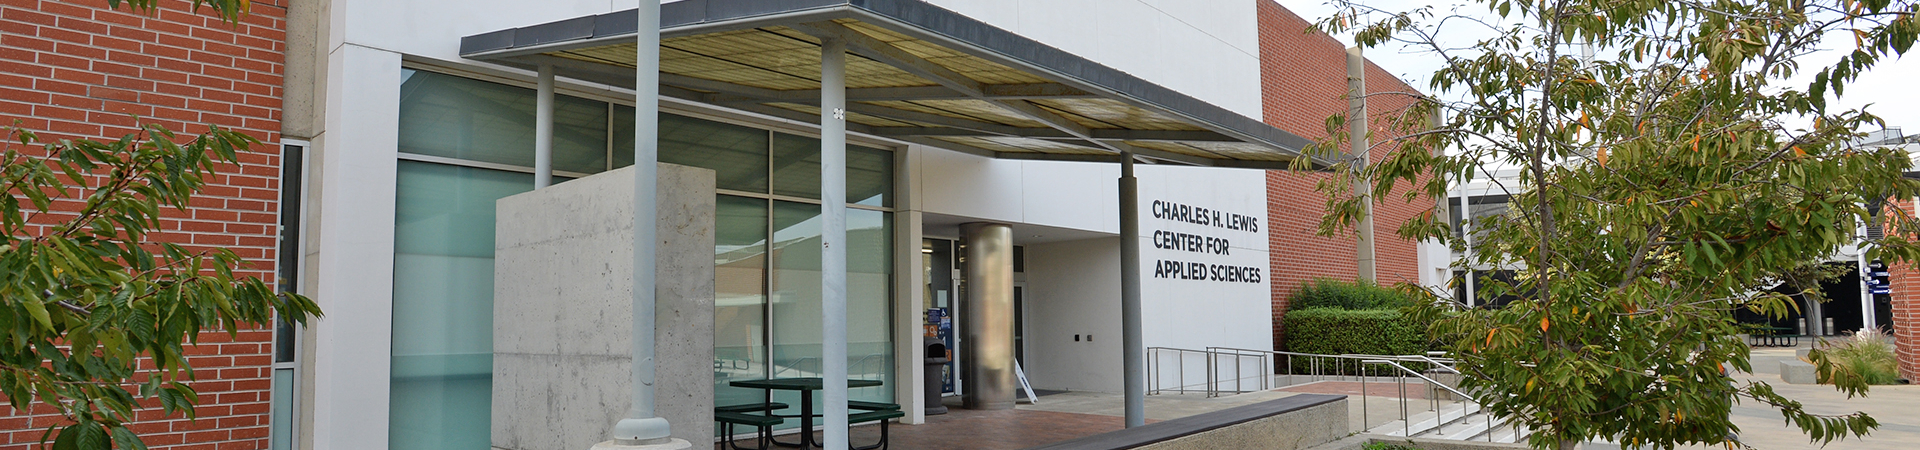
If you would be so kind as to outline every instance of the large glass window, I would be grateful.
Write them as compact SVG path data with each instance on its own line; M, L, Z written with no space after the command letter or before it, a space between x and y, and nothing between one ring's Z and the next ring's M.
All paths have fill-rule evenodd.
M282 161L279 230L275 279L279 291L291 293L299 292L299 282L303 218L302 198L305 184L304 145L282 145ZM298 419L294 393L298 391L298 375L299 362L297 328L286 320L275 320L271 380L271 405L268 449L274 450L294 450L294 426Z
M390 446L397 450L487 448L490 425L494 201L532 189L534 90L424 71L405 70L402 90L399 183L396 231ZM820 375L819 140L759 128L673 114L660 114L660 161L715 170L720 194L717 199L715 349L716 402L723 405L763 401L764 391L730 388L728 381ZM891 206L893 152L881 149L848 146L849 329L850 376L884 381L886 387L854 389L855 400L892 401L891 288ZM556 106L555 169L562 172L595 173L632 164L634 108L561 95ZM775 400L797 404L797 396Z
M818 377L822 369L822 297L820 204L773 201L772 265L769 307L772 324L772 377ZM890 230L886 213L850 208L847 213L848 269L848 371L850 378L880 380L884 386L852 389L851 399L887 402L892 401L892 356L888 300L891 289ZM776 401L795 405L799 400L797 393L785 392L775 394Z
M483 449L489 446L493 318L493 264L495 200L532 189L531 174L401 160L398 175L399 192L396 215L390 442L393 449Z
M400 152L528 167L534 166L535 92L530 89L423 71L405 70L403 74L400 120ZM609 107L608 103L566 96L555 96L554 168L558 171L594 173L606 170L608 151Z
M820 199L821 142L814 138L776 133L772 143L773 194L813 199ZM857 146L847 146L847 162L846 199L847 203L874 206L892 206L891 190L893 177L892 152Z
M763 391L729 387L731 381L765 379L768 372L767 358L766 287L768 201L763 199L721 195L717 200L715 332L714 339L716 405L748 404L761 401Z

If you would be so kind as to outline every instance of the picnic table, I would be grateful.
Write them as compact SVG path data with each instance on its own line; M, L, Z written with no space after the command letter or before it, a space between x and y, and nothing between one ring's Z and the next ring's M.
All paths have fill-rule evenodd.
M1783 327L1761 326L1749 326L1749 345L1761 347L1791 347L1796 346L1801 335L1795 334L1788 334L1794 329Z
M775 441L776 445L810 448L822 445L814 442L812 436L813 418L817 416L813 410L813 391L824 390L824 381L816 376L805 378L779 378L756 380L730 381L729 386L766 390L770 392L776 390L798 391L802 397L799 403L801 411L799 415L794 417L800 420L802 442L797 445L790 445ZM884 384L877 380L868 380L848 379L848 388L875 387ZM848 402L852 404L865 402Z

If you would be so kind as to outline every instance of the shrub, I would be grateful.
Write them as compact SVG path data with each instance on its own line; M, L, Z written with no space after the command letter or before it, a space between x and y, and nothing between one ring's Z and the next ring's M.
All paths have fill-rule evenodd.
M1299 291L1290 300L1289 311L1297 311L1318 308L1332 308L1350 310L1388 309L1412 306L1413 302L1411 297L1393 289L1362 281L1347 281L1323 278L1318 278L1310 282L1303 282Z
M1882 385L1897 384L1899 377L1897 363L1891 340L1885 335L1875 330L1868 329L1856 333L1850 338L1823 350L1832 364L1832 370L1860 377L1869 385ZM1831 373L1820 373L1819 382L1828 384Z
M1347 310L1330 308L1315 308L1287 313L1284 318L1286 348L1290 352L1335 355L1346 354L1403 355L1422 354L1428 347L1425 327L1415 323L1397 309ZM1297 373L1303 373L1313 363L1303 358L1294 358L1292 364ZM1319 371L1325 373L1330 369L1324 365L1339 363L1323 361ZM1352 367L1337 369L1342 373L1352 373ZM1417 370L1423 369L1409 365L1408 367Z

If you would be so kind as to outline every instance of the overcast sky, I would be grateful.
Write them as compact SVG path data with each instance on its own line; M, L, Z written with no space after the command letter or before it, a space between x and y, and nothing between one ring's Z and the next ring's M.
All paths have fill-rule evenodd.
M1920 48L1916 48L1916 54L1906 59L1885 61L1853 83L1835 106L1850 108L1866 106L1868 111L1882 117L1889 127L1906 127L1905 134L1920 134ZM1368 54L1369 59L1391 72L1399 75L1417 88L1428 91L1428 77L1439 66L1439 60L1426 54L1402 54L1394 43L1385 48L1375 49ZM1842 35L1836 39L1828 39L1822 44L1827 48L1836 50L1808 56L1801 59L1801 77L1797 82L1802 90L1818 69L1830 65L1846 52L1852 50L1852 40ZM1331 15L1335 10L1323 0L1279 0L1280 4L1311 22ZM1404 11L1434 2L1427 0L1367 0L1366 4L1386 11ZM1485 6L1468 6L1461 11L1481 11ZM1470 43L1474 36L1461 36L1462 45ZM1350 36L1339 36L1341 40L1351 45Z

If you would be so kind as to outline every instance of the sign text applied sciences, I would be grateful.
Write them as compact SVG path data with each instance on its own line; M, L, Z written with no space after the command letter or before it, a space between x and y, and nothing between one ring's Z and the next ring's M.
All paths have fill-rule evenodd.
M1216 257L1231 255L1231 241L1226 232L1259 233L1259 218L1252 216L1161 200L1154 200L1150 209L1153 218L1175 224L1199 225L1207 230L1220 233L1193 233L1160 229L1152 233L1153 248ZM1259 283L1263 281L1262 268L1227 264L1161 259L1155 262L1154 278L1237 283Z

